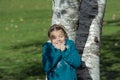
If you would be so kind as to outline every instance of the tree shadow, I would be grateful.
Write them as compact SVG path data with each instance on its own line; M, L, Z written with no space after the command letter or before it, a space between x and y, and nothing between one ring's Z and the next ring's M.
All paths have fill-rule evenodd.
M117 20L112 20L104 21L104 25L111 25L120 26L120 19L115 19Z
M83 54L83 52L86 42L88 38L90 26L93 20L98 14L98 4L97 0L81 0L80 10L79 25L79 26L76 33L76 39L75 40L76 46L78 50L81 55ZM91 76L90 75L89 71L85 63L86 62L82 62L82 66L81 64L80 69L79 67L77 71L78 79L79 80L92 80Z
M15 72L10 73L12 72L8 73L6 74L8 75L2 76L1 74L0 79L1 80L28 80L29 77L32 77L36 80L38 79L39 80L44 80L45 77L44 76L45 74L42 68L43 67L39 65L42 65L39 63L36 63L32 64L28 66L23 66L21 69L21 70L16 69L20 67L16 67L13 71ZM7 71L6 69L5 71ZM4 72L3 71L3 73L4 73ZM37 79L35 79L35 78L36 78Z
M16 72L17 70L16 68L13 73L9 74L15 78L17 80L25 80L27 77L34 76L32 77L36 76L40 76L40 80L43 79L44 80L45 72L43 70L41 60L40 61L32 62L34 61L27 63L29 62L24 62L23 64L21 68L18 69L18 72ZM27 56L28 52L30 54L39 55L37 54L41 55L42 51L42 49L41 49L43 44L45 40L39 40L41 41L37 40L35 41L22 42L20 43L11 45L9 49L10 49L14 51L19 51L20 49L21 53L22 54L23 54ZM26 65L27 66L23 66L25 63ZM26 58L25 60L27 60L27 57ZM19 66L20 65L16 66L19 67ZM32 58L32 55L31 56Z
M39 41L35 40L37 41L32 41L17 43L19 44L14 44L10 46L10 49L15 50L21 50L22 52L20 53L32 53L30 54L34 53L34 54L42 52L41 51L41 49L40 49L44 41Z
M18 76L19 78L17 79L23 80L26 79L27 77L29 77L29 76L39 76L40 80L42 79L44 80L44 77L42 77L43 76L45 75L45 72L43 70L42 66L39 66L43 64L39 64L39 63L38 64L34 64L28 67L27 67L26 68L22 70L22 75L25 74L25 76L22 77L22 79L21 79L21 76ZM41 77L40 77L41 76Z
M120 59L120 53L119 55L120 51L120 35L119 37L120 33L120 32L116 32L118 33L107 36L102 36L102 42L101 46L102 50L100 60L101 65L100 63L101 67L100 65L101 71L101 79L104 80L119 80L120 78L119 79L120 71L120 62L119 57Z

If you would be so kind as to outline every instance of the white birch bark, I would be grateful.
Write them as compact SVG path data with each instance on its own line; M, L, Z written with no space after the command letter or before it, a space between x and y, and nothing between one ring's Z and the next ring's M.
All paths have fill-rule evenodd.
M78 26L79 11L79 0L52 0L52 9L53 13L52 18L52 24L60 24L64 25L68 34L69 39L75 40L76 30L76 29Z
M100 72L99 63L100 59L99 61L100 49L100 38L102 30L102 25L104 13L106 2L106 0L84 0L81 2L80 15L79 28L78 28L76 36L76 44L79 51L79 52L83 53L82 56L83 65L82 63L82 69L80 69L78 70L78 74L79 80L100 80Z
M81 0L81 2L80 4L80 0L52 0L52 8L53 12L52 19L52 24L60 24L64 25L68 34L69 38L70 39L75 40L77 48L82 55L82 59L85 64L82 65L82 69L81 67L78 71L78 79L81 80L100 80L99 62L100 48L100 40L102 25L102 21L105 7L106 3L106 0ZM79 22L79 28L78 25L78 20Z

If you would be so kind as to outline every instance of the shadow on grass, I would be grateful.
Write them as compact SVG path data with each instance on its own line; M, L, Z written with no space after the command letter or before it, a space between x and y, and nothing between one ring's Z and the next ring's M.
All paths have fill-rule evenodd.
M0 80L44 80L45 76L45 74L42 68L43 67L39 65L42 65L38 63L39 64L34 63L36 64L32 64L25 66L27 67L23 66L22 67L22 68L17 67L13 69L9 70L0 69L1 70L0 75Z
M27 47L34 46L38 47L39 46L43 44L43 42L38 41L35 41L31 42L27 42L18 44L11 46L13 50L14 49L18 49Z
M118 19L114 20L104 21L104 25L113 25L120 26L120 19Z
M4 76L3 79L5 78L6 79L10 79L9 75L10 76L12 76L11 80L12 79L19 80L28 80L25 78L29 78L32 77L36 80L37 78L41 80L44 80L45 73L44 72L42 66L41 60L34 63L33 61L29 61L28 63L26 60L29 58L30 59L34 57L32 56L36 57L37 55L41 55L42 51L41 53L42 49L42 45L44 41L31 41L33 42L29 41L31 42L18 43L20 44L14 44L10 46L10 49L17 52L18 51L20 51L22 55L23 53L24 57L25 55L26 57L23 61L25 61L27 62L21 62L23 63L16 66L19 68L14 68L14 71L13 69L12 73L9 74L9 72L6 78ZM27 55L26 54L26 53L31 53ZM27 56L28 56L30 57L27 58ZM30 54L35 54L33 55ZM39 60L41 57L38 59ZM21 64L21 68L20 66Z
M14 44L10 46L10 49L15 50L21 50L22 52L20 53L32 53L30 54L35 53L40 53L41 52L41 48L44 41L28 41L30 42L25 42L21 43L23 42L16 44Z
M119 60L120 56L120 32L116 32L118 33L108 36L103 36L102 38L102 42L101 49L102 47L101 58L101 67L100 65L101 69L101 80L120 80L120 76L119 78L120 74L120 58Z
M39 66L42 64L34 64L30 66L25 68L25 69L22 70L20 75L18 77L17 75L17 80L19 79L20 80L26 80L26 78L33 77L35 78L36 76L36 79L44 80L45 73L44 72L42 66ZM24 77L23 75L24 73ZM22 76L22 77L21 78L21 76Z

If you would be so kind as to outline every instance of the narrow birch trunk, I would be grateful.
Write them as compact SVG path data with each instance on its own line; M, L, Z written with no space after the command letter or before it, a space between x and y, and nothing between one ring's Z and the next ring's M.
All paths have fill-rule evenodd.
M78 26L79 12L79 3L80 5L79 0L52 0L52 9L53 13L52 18L52 24L60 24L64 25L68 34L69 39L75 40L76 30L76 29Z
M78 80L100 80L99 60L100 62L99 58L100 52L100 38L102 30L102 25L104 13L106 2L106 0L82 0L81 3L80 14L79 21L79 25L78 29L76 33L76 43L77 49L78 49L80 53L84 53L82 55L82 62L83 60L82 66L78 71Z

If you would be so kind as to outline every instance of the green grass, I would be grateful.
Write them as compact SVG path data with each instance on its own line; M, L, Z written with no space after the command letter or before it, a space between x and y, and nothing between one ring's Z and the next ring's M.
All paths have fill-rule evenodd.
M41 46L47 39L47 30L51 23L51 0L0 0L0 80L44 80L45 75L41 65L41 54L42 50ZM119 38L120 32L120 15L119 0L113 1L115 0L107 0L106 13L105 13L103 29L102 30L101 54L101 66L100 64L101 70L101 80L119 80L120 70L119 51L120 53L120 36Z
M120 76L119 78L120 72L120 59L119 61L120 55L119 56L120 51L119 48L120 50L120 15L119 0L114 0L116 1L111 0L107 0L106 13L105 11L104 23L102 31L101 52L100 60L101 62L100 61L101 65L100 63L101 80L120 80Z
M48 27L51 23L51 1L47 0L0 0L0 56L0 80L31 80L44 79L44 73L41 64L41 46L47 39L46 30L47 32Z
M113 20L113 15L115 15L115 19L118 20L120 17L119 13L120 14L119 1L120 0L114 0L116 1L110 0L106 0L107 2L106 10L105 13L106 11L104 19L106 22L106 20L111 21Z

